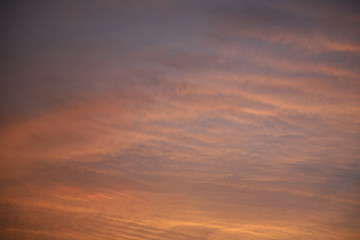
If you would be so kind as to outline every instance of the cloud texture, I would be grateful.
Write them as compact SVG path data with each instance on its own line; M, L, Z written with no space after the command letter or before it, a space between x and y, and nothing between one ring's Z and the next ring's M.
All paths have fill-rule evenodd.
M293 239L358 239L360 235L360 158L360 79L359 4L355 1L107 1L18 1L6 3L1 11L2 53L0 112L0 237L4 239L92 239L156 240Z

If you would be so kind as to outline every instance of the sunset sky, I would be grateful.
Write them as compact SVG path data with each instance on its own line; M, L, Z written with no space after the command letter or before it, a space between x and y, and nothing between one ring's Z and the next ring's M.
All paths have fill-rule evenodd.
M0 145L0 239L9 240L244 240L356 240L360 237L360 1L298 0L143 0L86 0L18 0L1 2Z

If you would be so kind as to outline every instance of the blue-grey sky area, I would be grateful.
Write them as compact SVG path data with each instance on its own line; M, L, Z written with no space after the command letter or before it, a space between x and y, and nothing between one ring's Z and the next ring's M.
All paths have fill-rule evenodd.
M1 18L0 145L0 238L8 240L32 239L77 240L181 240L296 239L335 240L360 238L360 30L360 4L356 1L150 1L6 1L2 3Z

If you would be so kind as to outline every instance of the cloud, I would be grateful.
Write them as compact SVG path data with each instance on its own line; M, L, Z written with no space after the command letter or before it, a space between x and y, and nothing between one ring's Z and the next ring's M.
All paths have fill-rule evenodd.
M5 15L6 23L5 53L1 100L0 169L2 226L0 236L6 239L150 239L290 239L355 239L359 234L357 217L359 201L358 181L359 115L359 56L357 3L284 1L257 3L250 1L201 2L179 1L121 2L108 1L103 3L59 3L53 6L37 3L12 5Z

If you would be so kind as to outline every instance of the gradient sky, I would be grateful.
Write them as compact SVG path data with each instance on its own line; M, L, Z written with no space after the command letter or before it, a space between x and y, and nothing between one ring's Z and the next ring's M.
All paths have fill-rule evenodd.
M268 1L213 0L183 1L170 0L146 1L73 1L2 1L1 13L0 150L0 238L8 240L39 239L68 240L283 240L287 239L350 240L360 239L360 6L359 1L295 1L282 0Z

